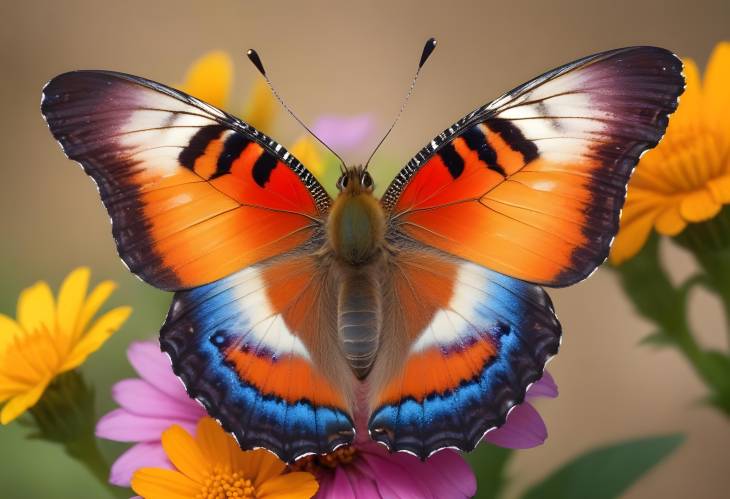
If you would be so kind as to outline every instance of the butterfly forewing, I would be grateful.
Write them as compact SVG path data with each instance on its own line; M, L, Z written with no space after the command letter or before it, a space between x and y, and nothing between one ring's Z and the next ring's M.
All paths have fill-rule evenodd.
M51 131L61 144L68 157L79 162L96 183L112 220L113 232L119 254L131 270L146 281L160 288L174 290L206 284L267 258L293 249L308 241L329 206L330 198L315 178L284 148L250 126L203 102L158 83L125 74L99 71L79 71L60 75L49 82L43 93L42 110Z
M399 231L426 244L519 279L551 286L566 286L585 278L605 259L616 230L629 176L643 151L655 146L662 136L684 86L680 60L666 50L652 47L635 47L594 55L549 72L466 116L436 138L404 167L383 196L383 204L390 210Z

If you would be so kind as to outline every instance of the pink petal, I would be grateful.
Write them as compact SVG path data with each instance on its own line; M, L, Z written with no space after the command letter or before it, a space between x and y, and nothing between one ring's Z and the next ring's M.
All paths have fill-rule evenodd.
M189 398L181 382L173 373L169 358L163 353L155 342L146 341L144 342L133 342L129 347L127 351L127 355L130 362L139 375L145 380L158 389L174 398L182 399Z
M362 457L371 468L374 473L372 476L378 486L385 485L394 492L395 497L426 498L431 498L432 496L430 492L420 480L421 476L413 476L389 455L382 455L374 453L367 453L363 452Z
M112 389L112 395L115 401L123 408L134 414L146 416L179 419L185 419L195 421L206 415L204 409L192 399L186 395L184 399L171 397L144 380L138 379L127 379L116 383Z
M520 449L532 448L543 444L547 437L547 429L540 415L529 402L525 402L512 410L509 415L506 423L501 427L488 433L484 440L495 445L507 448Z
M111 468L109 482L115 485L128 487L132 476L136 470L145 467L152 467L172 469L172 466L168 460L164 451L160 443L140 443L133 446L121 455L113 464Z
M445 449L433 455L424 462L413 456L402 453L394 453L391 458L405 468L408 474L422 480L433 496L437 498L470 498L476 493L476 478L469 465L459 453L449 449Z
M558 396L558 388L552 376L546 371L544 371L542 378L532 385L527 392L526 397L528 400L536 397L547 397L554 398Z
M356 461L354 465L360 479L358 486L366 484L365 489L369 494L375 494L373 497L380 499L384 499L398 497L395 490L391 489L389 485L384 480L380 480L377 474L367 461L367 459L361 458Z
M152 442L160 440L162 432L174 424L178 424L188 431L194 434L195 422L176 418L157 418L134 415L123 409L115 409L102 417L98 422L96 428L96 436L103 438L126 442Z
M353 489L352 485L348 479L347 474L341 467L336 467L334 475L328 494L330 498L337 499L341 498L344 499L358 499L359 497Z
M315 134L329 146L337 152L341 154L356 150L368 144L368 138L373 135L375 124L372 114L360 114L355 116L333 115L322 115L315 122L312 128Z

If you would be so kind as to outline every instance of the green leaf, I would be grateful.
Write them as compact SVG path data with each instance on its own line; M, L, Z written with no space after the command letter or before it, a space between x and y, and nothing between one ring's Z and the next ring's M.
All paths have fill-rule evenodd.
M592 450L574 459L531 488L524 494L523 499L584 499L588 497L592 499L606 499L617 498L640 478L678 447L685 438L681 434L644 438L620 443Z
M499 498L507 483L506 470L507 465L510 459L513 454L513 450L483 443L476 448L473 452L465 456L474 471L477 478L477 494L473 497L476 499L495 499Z

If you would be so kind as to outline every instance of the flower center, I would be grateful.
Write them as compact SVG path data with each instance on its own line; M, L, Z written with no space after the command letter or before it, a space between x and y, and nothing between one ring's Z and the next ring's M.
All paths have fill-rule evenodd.
M312 473L316 473L319 471L330 471L339 466L351 464L357 457L358 451L354 446L343 446L330 453L320 456L318 455L308 456L298 460L290 466L290 471L304 471Z
M196 499L252 499L256 498L256 490L251 480L243 476L239 471L233 472L225 467L217 465L212 471L208 472L200 492L196 495Z

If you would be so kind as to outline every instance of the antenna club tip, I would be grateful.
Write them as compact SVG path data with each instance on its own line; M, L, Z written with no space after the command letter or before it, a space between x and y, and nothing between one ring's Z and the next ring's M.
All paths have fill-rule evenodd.
M419 64L419 69L423 66L430 56L436 47L438 41L434 37L430 37L426 42L424 46L421 58Z
M265 78L266 72L259 56L255 49L250 49L246 52L249 59L254 65L257 69Z

